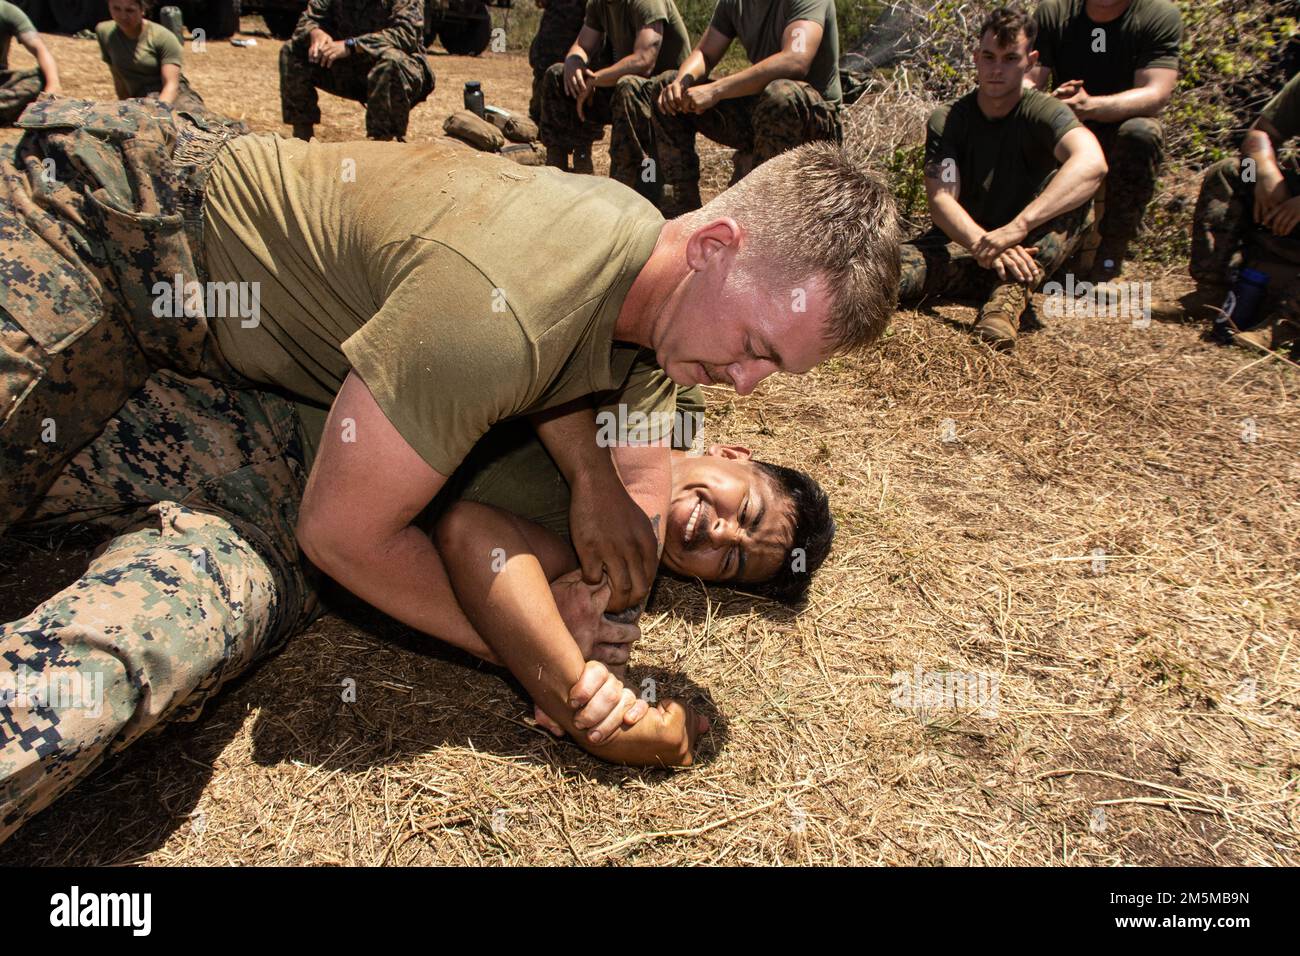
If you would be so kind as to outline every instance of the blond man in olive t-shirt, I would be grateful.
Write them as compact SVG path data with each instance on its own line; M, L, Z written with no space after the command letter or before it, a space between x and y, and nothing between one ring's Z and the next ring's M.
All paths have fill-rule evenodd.
M355 594L410 626L471 650L487 641L547 713L559 713L585 664L556 621L520 607L494 607L467 633L446 633L447 608L455 599L441 553L411 522L438 492L475 442L499 420L528 415L573 490L570 528L585 579L593 583L608 575L617 611L643 601L654 574L669 489L667 448L622 444L612 450L598 443L590 394L625 387L643 348L677 385L725 384L746 395L772 371L806 372L837 350L863 347L878 336L895 304L898 228L887 188L827 144L805 146L764 167L693 215L666 223L650 204L622 185L431 144L315 143L249 135L234 140L219 154L208 179L204 211L206 267L212 283L247 283L257 290L259 309L252 317L208 318L223 356L246 378L330 410L296 528L307 557ZM513 570L545 577L538 563L522 557Z
M0 125L12 125L25 108L42 93L57 94L61 92L58 70L54 59L25 12L20 8L6 0L0 0ZM15 38L37 61L37 69L9 70L10 45Z

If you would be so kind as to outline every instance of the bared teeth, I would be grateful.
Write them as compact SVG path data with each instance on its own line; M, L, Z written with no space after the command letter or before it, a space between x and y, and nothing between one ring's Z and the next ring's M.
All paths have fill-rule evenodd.
M689 547L694 535L694 531L700 515L703 503L701 498L697 503L689 518L685 528L683 537L685 546Z

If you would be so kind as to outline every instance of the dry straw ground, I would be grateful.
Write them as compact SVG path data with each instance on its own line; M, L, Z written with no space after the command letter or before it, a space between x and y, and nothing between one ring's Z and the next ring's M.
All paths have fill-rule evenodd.
M0 862L191 864L661 863L916 864L1296 864L1300 754L1300 583L1296 369L1272 358L1205 345L1196 327L1113 318L1058 318L1002 356L970 342L970 307L944 305L898 315L881 347L799 378L772 379L747 399L711 394L710 437L750 445L764 457L810 469L832 492L841 537L801 616L748 597L668 580L659 585L632 673L701 703L716 723L694 770L674 772L609 767L529 726L527 706L510 679L362 610L325 618L228 692L197 722L134 746L0 848ZM274 40L248 51L215 44L189 71L211 104L273 131L278 127ZM526 63L518 56L436 59L438 95L415 114L414 138L435 137L465 78L483 79L491 101L522 109L528 92ZM891 704L891 674L916 668L997 676L997 715L943 708L912 711ZM81 554L10 543L0 593L7 618L78 573ZM69 91L109 92L91 43L55 39ZM329 99L324 136L360 135L360 111ZM879 120L863 113L854 121L853 148L866 149ZM720 151L707 156L715 188L727 175ZM357 681L357 703L340 700L344 678ZM1171 292L1186 280L1143 275ZM893 136L907 124L902 115L884 118Z

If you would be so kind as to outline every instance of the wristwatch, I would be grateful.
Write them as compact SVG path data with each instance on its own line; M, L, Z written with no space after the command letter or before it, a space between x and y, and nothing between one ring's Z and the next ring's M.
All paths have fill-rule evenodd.
M357 42L355 38L349 37L344 40L344 45L346 49L350 52L354 50Z

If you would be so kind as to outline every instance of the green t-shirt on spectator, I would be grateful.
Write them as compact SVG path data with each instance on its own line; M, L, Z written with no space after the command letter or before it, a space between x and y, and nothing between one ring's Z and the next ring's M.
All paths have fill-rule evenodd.
M96 27L96 34L103 61L122 77L130 97L138 99L163 90L161 67L167 63L182 67L182 45L173 33L158 23L145 19L140 35L134 40L126 36L112 20L99 23Z
M660 51L651 75L678 68L685 59L691 48L690 38L683 20L673 0L588 0L585 16L585 25L605 35L605 52L611 64L633 53L637 35L641 30L658 22L663 22L663 37Z
M929 117L925 153L926 176L943 180L945 162L955 162L960 184L959 203L980 226L988 230L999 228L1018 215L1040 190L1059 165L1053 153L1062 136L1080 125L1070 108L1048 94L1028 90L1010 113L999 119L989 119L979 107L975 90L951 104L936 109Z
M756 63L781 51L783 33L790 23L797 20L814 21L823 27L823 36L805 80L828 102L839 106L842 98L838 68L839 44L834 0L719 0L710 24L713 29L725 36L739 39L751 63Z
M12 38L28 32L35 32L35 28L26 13L20 8L6 0L0 0L0 70L8 70L8 54Z
M1134 88L1134 73L1139 69L1158 68L1178 69L1182 27L1179 9L1169 0L1136 0L1116 19L1103 23L1094 22L1086 13L1086 0L1044 0L1035 13L1038 31L1035 47L1039 54L1039 63L1051 69L1054 86L1069 80L1083 80L1085 90L1092 95L1112 95Z

